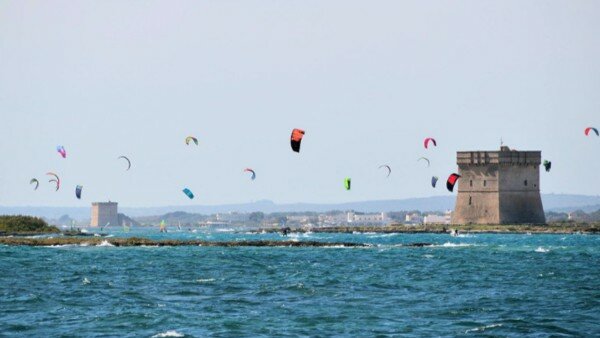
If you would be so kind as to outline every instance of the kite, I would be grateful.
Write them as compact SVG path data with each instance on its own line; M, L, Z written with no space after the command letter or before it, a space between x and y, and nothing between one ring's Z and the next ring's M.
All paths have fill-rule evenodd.
M129 158L125 156L119 156L118 159L123 159L127 161L128 166L126 170L129 170L131 167L131 162Z
M249 168L244 169L244 172L248 172L252 173L251 179L254 180L255 180L256 176L256 174L254 170Z
M66 158L66 151L64 147L60 145L58 147L57 145L57 149L56 147L58 153L64 158Z
M461 176L455 173L453 173L448 177L447 184L447 189L451 192L453 192L454 187L457 181Z
M50 179L49 182L55 182L56 184L56 191L58 191L60 187L60 179L58 175L52 172L49 172L45 174L47 175L56 177L54 178L56 179Z
M544 160L543 164L546 171L547 172L549 172L551 169L551 162L547 160Z
M385 168L389 171L388 172L386 177L389 177L391 173L391 167L388 165L382 165L377 169Z
M291 147L294 152L298 152L299 153L302 139L305 133L305 131L300 129L293 129L291 136Z
M428 149L429 143L432 142L434 146L437 146L436 140L432 138L426 138L424 141L424 146L427 150Z
M436 176L432 176L431 180L431 184L433 188L435 188L438 180L438 177Z
M600 134L598 130L599 129L597 129L593 127L587 127L584 132L586 136L589 136L590 131L594 131L597 136L600 136Z
M346 190L350 190L351 188L351 178L348 178L348 177L344 179L344 185Z
M427 167L430 167L430 160L424 157L420 157L417 161L424 160L427 162Z
M192 141L196 144L194 145L198 145L198 139L192 136L187 136L189 137L186 137L185 141L186 145L189 145L190 143L190 141Z
M84 188L80 185L77 185L76 188L75 193L77 198L80 199L81 199L82 188Z
M35 182L35 186L34 190L37 190L39 186L39 182L36 178L33 178L30 180L30 184L34 184Z
M193 199L194 197L194 195L190 189L186 188L185 187L182 191L187 195L189 199Z

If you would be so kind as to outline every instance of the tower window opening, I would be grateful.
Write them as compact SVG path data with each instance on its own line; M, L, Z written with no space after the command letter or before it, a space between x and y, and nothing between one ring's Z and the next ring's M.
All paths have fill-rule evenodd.
M483 186L486 187L487 186L487 182L485 179L483 182Z
M473 197L469 196L469 205L472 205L472 198Z
M470 187L474 186L473 185L473 181L471 179L470 181Z
M524 180L524 185L527 186L528 185L528 181L526 180Z

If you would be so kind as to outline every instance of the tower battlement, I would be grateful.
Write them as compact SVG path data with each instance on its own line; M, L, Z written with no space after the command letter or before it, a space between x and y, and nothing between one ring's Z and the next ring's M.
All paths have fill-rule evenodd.
M457 152L457 165L486 165L490 164L513 165L541 165L541 151L521 151L511 150L507 147L503 146L500 151L461 151Z
M457 163L461 177L458 183L458 191L455 209L452 219L452 224L499 224L546 223L540 195L539 180L539 166L541 162L541 151L516 151L504 146L498 151L457 151Z

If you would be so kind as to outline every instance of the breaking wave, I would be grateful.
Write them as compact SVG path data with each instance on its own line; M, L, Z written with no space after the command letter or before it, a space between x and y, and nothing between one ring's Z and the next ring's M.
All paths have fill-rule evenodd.
M95 246L102 247L113 247L114 245L110 243L106 240L105 240L100 243L101 244L99 244Z
M184 334L178 332L174 330L170 330L168 331L154 335L152 338L173 337L184 337Z
M471 247L476 246L475 244L463 243L458 243L446 242L446 243L439 245L435 244L430 247Z
M216 280L213 278L210 278L206 279L196 279L195 281L198 283L206 283L213 282Z
M465 333L478 332L482 332L488 329L504 326L501 324L490 324L492 325L488 325L480 327L479 327L472 329L466 330Z

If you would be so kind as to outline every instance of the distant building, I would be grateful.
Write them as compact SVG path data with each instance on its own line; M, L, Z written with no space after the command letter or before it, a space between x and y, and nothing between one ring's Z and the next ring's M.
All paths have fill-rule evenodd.
M541 162L541 151L516 151L502 145L500 151L463 151L457 153L458 174L462 176L458 181L458 191L455 209L452 219L452 224L517 224L530 223L539 224L546 223L540 193L539 167Z
M318 223L325 226L332 226L347 223L347 215L344 213L335 213L337 214L327 215L319 215L318 218Z
M311 222L311 220L316 217L314 217L306 215L291 215L286 217L286 221L292 223L307 224Z
M247 222L249 219L249 214L245 213L233 212L230 212L226 213L218 213L215 215L216 221L221 222Z
M424 225L425 224L450 224L451 222L452 213L451 211L447 211L443 216L439 215L430 214L425 216L423 220Z
M418 224L422 224L423 222L423 218L420 214L416 213L411 213L413 214L406 214L405 219L405 224L414 224L412 225Z
M91 221L90 225L94 227L101 226L106 226L108 223L112 226L119 226L118 202L92 202Z
M385 224L389 222L389 218L385 212L379 213L357 214L353 211L347 212L347 223L374 224Z

